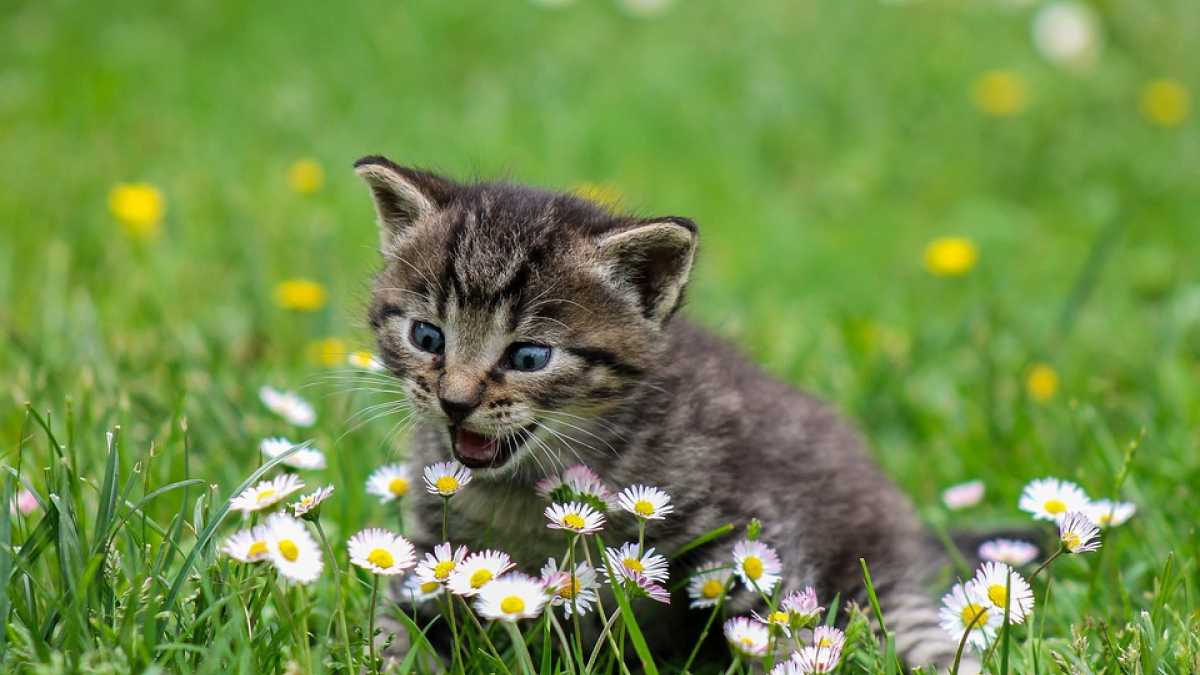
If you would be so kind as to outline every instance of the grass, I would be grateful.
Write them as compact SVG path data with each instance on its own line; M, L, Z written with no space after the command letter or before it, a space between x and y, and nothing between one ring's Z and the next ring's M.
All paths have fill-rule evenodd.
M348 167L357 156L378 152L460 176L500 176L565 189L584 183L613 187L635 211L689 215L701 223L702 253L686 312L740 344L770 371L825 395L861 424L878 458L933 524L968 529L1024 522L1014 508L1022 485L1044 474L1076 480L1097 497L1118 494L1141 508L1092 558L1056 561L1051 585L1035 585L1042 611L1013 635L1008 672L1190 672L1200 669L1196 580L1200 401L1200 134L1195 113L1173 128L1150 124L1138 108L1144 86L1164 76L1200 90L1200 21L1188 0L1094 2L1106 43L1094 67L1073 73L1041 60L1028 38L1032 7L937 0L910 4L682 1L657 19L635 19L598 0L552 12L521 0L485 4L369 1L346 6L217 2L83 4L51 0L0 6L0 362L0 443L8 495L26 482L42 496L41 517L13 518L0 508L0 604L4 668L9 672L278 671L311 648L318 669L329 654L334 584L328 572L289 617L265 580L218 555L215 546L235 525L222 517L226 501L258 466L257 441L291 430L255 400L260 384L300 389L318 404L320 421L309 436L332 457L324 478L339 487L322 520L336 548L362 526L394 523L394 513L358 490L371 469L404 453L386 420L353 429L353 414L383 399L330 378L340 370L311 360L312 343L337 337L348 349L368 343L362 315L368 277L377 265L370 201ZM105 204L115 183L154 183L168 200L161 238L127 238ZM994 69L1019 73L1029 90L1028 107L1013 117L985 116L970 102L973 83ZM982 256L965 278L934 277L920 265L926 243L944 234L971 237ZM316 279L328 289L328 303L314 313L289 312L271 301L274 284L292 276ZM980 476L988 482L986 501L974 511L946 513L937 500L944 486ZM326 174L318 191L300 195L288 186L287 171L298 158L315 158ZM1024 377L1034 363L1050 364L1061 383L1046 401L1030 396ZM349 617L365 615L371 582L353 573L342 577ZM864 647L846 672L891 667Z

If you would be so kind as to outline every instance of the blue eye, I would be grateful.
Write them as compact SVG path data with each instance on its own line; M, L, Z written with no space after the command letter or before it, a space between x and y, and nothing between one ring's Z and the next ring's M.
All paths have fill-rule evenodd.
M515 343L509 348L508 365L513 370L528 372L539 370L545 366L550 359L551 349L546 346L528 343Z
M423 351L437 355L443 354L445 346L445 341L442 331L438 328L428 323L420 321L414 321L412 328L410 338L413 344Z

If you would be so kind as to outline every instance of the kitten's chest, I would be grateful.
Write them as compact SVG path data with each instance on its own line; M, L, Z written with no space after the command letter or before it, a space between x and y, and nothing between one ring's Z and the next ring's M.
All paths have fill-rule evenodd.
M562 559L567 549L568 537L563 531L548 529L544 511L546 504L530 489L528 494L514 486L500 486L480 485L478 482L452 499L450 523L450 540L465 542L473 551L487 548L498 549L507 553L522 566L530 566L525 571L534 572L549 558Z

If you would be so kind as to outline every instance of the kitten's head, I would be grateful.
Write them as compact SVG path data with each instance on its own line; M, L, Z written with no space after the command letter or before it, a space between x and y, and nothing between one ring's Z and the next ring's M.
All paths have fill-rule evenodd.
M630 394L665 351L664 326L680 303L696 245L696 225L684 218L639 219L616 215L578 197L498 183L459 184L434 174L398 166L383 157L367 157L356 162L356 171L370 186L377 210L385 267L375 280L370 317L384 364L400 380L413 407L427 422L446 429L446 444L455 459L474 469L498 469L529 451L525 446L539 426L574 425L613 406Z

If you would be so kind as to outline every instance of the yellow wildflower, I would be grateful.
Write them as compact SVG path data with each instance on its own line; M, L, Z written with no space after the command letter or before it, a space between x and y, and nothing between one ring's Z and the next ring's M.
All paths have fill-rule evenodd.
M966 275L974 266L978 258L978 250L974 242L970 239L962 237L942 237L934 240L926 247L924 261L926 269L931 273L938 276L952 277Z
M315 159L305 158L293 162L288 170L288 183L294 191L300 194L313 194L322 187L324 179L324 172L322 167Z
M1059 376L1053 367L1044 363L1033 363L1026 372L1025 386L1029 396L1035 401L1043 402L1055 397L1059 387Z
M1144 87L1141 97L1141 107L1142 113L1151 123L1165 127L1179 126L1187 119L1190 109L1189 91L1181 82L1172 79L1160 78L1152 81Z
M293 278L281 282L275 286L273 295L275 303L282 308L300 311L315 311L321 309L326 303L326 290L323 285L313 280L301 278Z
M110 191L108 202L110 211L121 223L127 235L134 239L145 240L157 238L161 231L161 222L166 210L165 198L161 191L153 185L141 183L119 184Z
M327 367L335 367L342 366L347 360L347 348L345 343L342 339L334 337L315 341L309 345L308 354L310 362Z
M986 73L976 80L972 88L972 98L976 107L985 114L998 117L1008 117L1016 115L1024 111L1028 105L1029 93L1027 84L1023 76L1013 71L995 70Z

